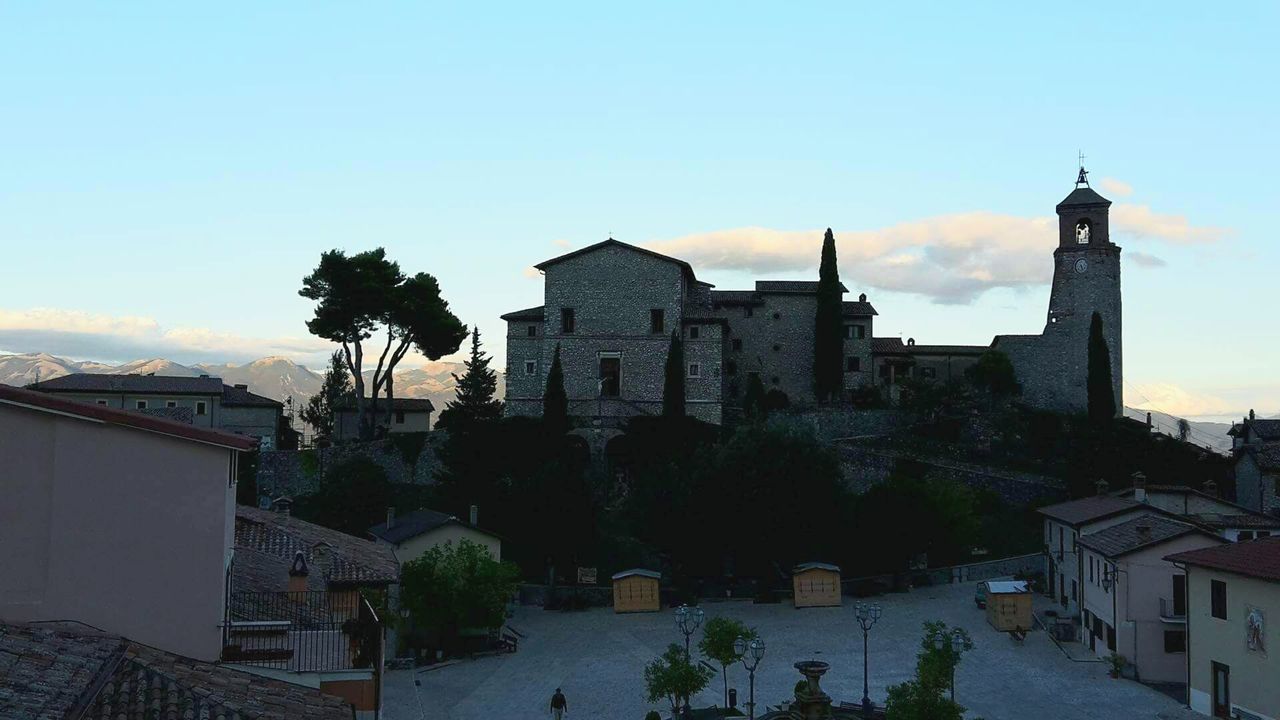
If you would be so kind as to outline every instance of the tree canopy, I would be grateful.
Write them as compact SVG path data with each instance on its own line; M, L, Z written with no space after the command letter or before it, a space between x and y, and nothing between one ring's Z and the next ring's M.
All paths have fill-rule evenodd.
M554 432L562 434L570 429L568 410L568 399L565 387L563 370L561 360L560 346L557 342L547 378L543 401L543 420L547 427Z
M479 422L492 422L501 418L503 413L503 402L495 398L497 386L497 373L489 367L490 359L480 348L480 330L476 328L472 330L472 345L470 358L464 362L465 370L462 376L452 374L456 384L455 399L448 402L440 414L435 427L439 429L450 429Z
M351 398L352 392L351 377L342 351L338 350L332 354L319 391L310 398L300 414L303 421L312 428L313 433L318 436L331 437L334 431L334 412L338 405Z
M404 564L401 571L401 603L418 626L439 629L450 635L462 628L495 628L505 623L507 606L519 588L519 572L515 565L493 559L486 547L463 538L456 546L451 541L431 548L418 558Z
M757 632L738 620L718 616L708 619L703 627L703 636L698 646L701 653L721 665L724 685L724 704L728 707L727 667L742 659L735 647L736 640L740 637L749 641L758 637Z
M823 241L817 290L814 344L814 391L818 402L829 402L840 397L843 384L842 360L843 352L842 299L834 236L832 230L827 228Z
M1103 321L1099 312L1092 313L1088 343L1088 374L1087 381L1088 415L1094 422L1108 422L1116 417L1116 403L1114 391L1109 349L1103 333Z
M665 699L670 705L673 715L684 705L688 703L693 695L705 689L710 682L714 672L705 666L691 662L687 657L682 647L674 643L669 645L664 653L646 666L644 670L644 676L648 702L657 702Z
M664 379L662 409L662 416L667 417L682 417L686 414L685 399L685 375L683 341L678 329L672 331L669 348L664 369Z

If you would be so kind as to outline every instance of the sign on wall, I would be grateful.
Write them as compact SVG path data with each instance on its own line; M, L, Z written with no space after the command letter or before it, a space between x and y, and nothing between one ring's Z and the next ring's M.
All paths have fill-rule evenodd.
M577 570L578 580L578 584L583 585L594 585L597 581L597 568L593 567L578 567Z
M1246 606L1246 643L1248 650L1265 653L1265 616L1262 609L1252 606Z

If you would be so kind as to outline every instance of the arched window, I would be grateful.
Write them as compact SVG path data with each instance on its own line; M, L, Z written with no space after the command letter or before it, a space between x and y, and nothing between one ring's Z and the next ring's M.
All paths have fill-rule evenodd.
M1091 236L1091 222L1087 218L1079 220L1076 225L1075 232L1077 244L1089 244Z

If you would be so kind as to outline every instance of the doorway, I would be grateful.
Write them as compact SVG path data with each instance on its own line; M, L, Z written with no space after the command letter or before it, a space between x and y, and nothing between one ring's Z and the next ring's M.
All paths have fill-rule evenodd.
M1213 718L1231 718L1230 685L1229 678L1230 670L1229 666L1216 662L1212 662Z

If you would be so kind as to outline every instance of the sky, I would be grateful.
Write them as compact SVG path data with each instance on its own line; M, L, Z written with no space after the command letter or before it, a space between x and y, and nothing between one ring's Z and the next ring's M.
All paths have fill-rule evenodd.
M1126 3L1089 4L815 3L474 4L400 3L12 3L0 6L0 350L119 362L159 355L179 362L240 361L277 354L320 368L329 345L306 334L312 305L296 293L323 250L383 248L409 272L432 272L459 318L480 328L487 349L503 358L501 313L542 303L542 283L532 264L610 237L679 255L720 289L749 288L756 278L815 278L822 229L835 229L843 281L878 309L875 333L933 343L987 344L996 333L1037 333L1044 324L1055 237L1052 208L1072 189L1081 150L1095 188L1112 200L1112 239L1123 247L1125 403L1198 418L1280 413L1280 328L1275 299L1280 253L1275 231L1279 59L1273 43L1280 3Z

